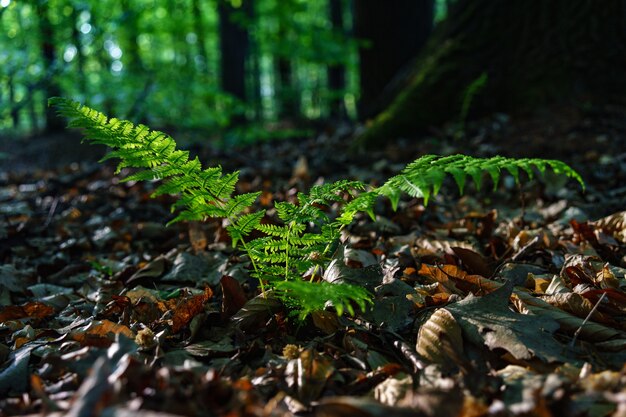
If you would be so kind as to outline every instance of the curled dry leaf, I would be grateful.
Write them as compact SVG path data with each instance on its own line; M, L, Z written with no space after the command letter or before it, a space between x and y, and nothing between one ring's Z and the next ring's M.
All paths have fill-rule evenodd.
M41 302L29 302L20 306L8 306L0 310L0 322L23 319L25 318L32 319L43 319L50 316L55 313L54 308Z
M416 350L425 360L442 365L449 364L451 360L458 364L464 363L463 340L461 328L451 313L444 308L440 308L422 325L419 331L416 346Z
M584 319L573 315L553 306L546 302L527 293L520 291L516 291L513 295L513 300L519 311L527 313L531 313L536 316L556 321L561 326L559 330L568 334L572 335L580 329L578 336L581 339L596 342L605 341L614 338L626 338L626 333L617 330L588 320L583 326Z
M266 291L265 294L261 294L247 301L243 307L230 319L243 330L250 330L264 326L269 317L282 307L281 302L274 295L271 291Z
M599 228L604 232L610 235L617 240L622 243L626 243L626 211L621 211L608 216L591 223L595 226Z
M203 294L196 295L183 300L175 307L172 322L172 332L177 333L193 319L197 315L204 311L204 306L209 299L214 295L210 287L205 287Z
M331 360L311 349L302 350L298 358L290 360L285 370L285 380L287 384L294 392L298 400L304 404L309 404L320 397L328 379L335 371Z
M131 339L135 339L135 334L125 325L115 323L107 319L99 321L95 320L93 321L86 326L74 329L70 333L71 337L85 346L92 346L107 347L113 342L117 334L122 334Z
M591 312L594 306L594 304L580 294L574 293L560 293L542 297L541 298L546 302L562 310L572 314L578 317L586 318ZM590 319L597 322L615 324L615 321L596 310L591 316Z
M247 301L244 291L238 281L234 278L225 274L220 280L220 284L222 289L222 318L230 318L242 308Z

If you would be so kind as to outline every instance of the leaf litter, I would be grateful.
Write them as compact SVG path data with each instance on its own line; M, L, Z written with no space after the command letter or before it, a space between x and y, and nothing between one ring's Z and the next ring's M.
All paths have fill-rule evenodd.
M587 155L573 154L572 163L588 181L588 192L583 195L567 188L530 184L519 189L506 184L492 194L472 193L462 198L440 194L425 208L419 200L402 200L396 213L381 201L376 223L364 216L345 232L345 240L322 275L328 282L347 282L368 288L376 297L367 311L338 317L332 309L313 313L306 322L296 321L271 293L261 296L247 259L232 251L220 221L167 227L169 197L150 198L152 183L120 183L110 168L78 163L53 170L0 174L1 214L0 239L0 415L274 416L487 415L567 415L622 416L626 409L626 239L624 203L618 211L620 194L611 192L603 175L598 181ZM410 150L374 152L352 158L349 149L337 139L319 137L302 146L286 142L203 157L243 168L241 187L264 190L259 203L271 209L271 199L289 199L317 180L351 175L374 183L388 177L400 159L431 151L426 143ZM617 155L615 185L626 175ZM480 153L485 147L479 137L471 145ZM275 164L259 162L271 154Z

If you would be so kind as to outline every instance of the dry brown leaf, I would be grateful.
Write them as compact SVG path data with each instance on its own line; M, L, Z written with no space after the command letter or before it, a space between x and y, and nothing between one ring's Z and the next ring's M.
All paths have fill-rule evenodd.
M418 274L430 278L432 281L441 283L447 289L456 294L464 295L470 292L474 294L482 294L491 292L499 288L502 284L488 279L478 275L471 275L457 267L453 265L434 266L425 264L422 264Z
M551 305L581 318L586 318L592 310L594 306L589 300L577 293L560 293L541 297L540 298ZM591 319L598 322L613 322L610 318L605 316L596 310L592 315Z
M308 404L312 401L317 400L320 396L328 380L335 370L330 359L317 353L312 349L306 349L302 351L297 359L290 360L285 370L285 380L289 388L294 391L299 401L304 404Z
M177 333L193 319L196 315L201 313L204 309L204 305L214 294L208 285L205 289L203 294L196 295L178 302L174 310L174 314L172 320L172 332ZM173 299L168 301L174 301Z
M626 243L626 211L621 211L623 212L618 212L598 220L592 223L592 224L622 243Z
M193 249L196 254L205 250L208 244L208 240L206 234L202 228L200 223L196 222L189 222L189 228L188 233L190 242Z
M98 347L108 346L113 342L116 334L122 334L131 339L135 339L135 334L127 326L110 321L105 319L101 321L95 320L86 326L74 329L70 333L71 337L85 346L100 346Z
M416 347L416 351L425 359L431 362L443 365L450 362L451 360L458 364L464 361L460 359L464 357L462 332L460 327L450 312L444 308L440 308L420 327L418 335Z
M572 335L581 327L578 338L595 342L601 341L605 341L612 338L626 338L626 333L617 330L594 322L588 321L582 326L584 319L571 314L551 305L550 304L523 291L514 291L513 296L513 301L519 311L532 313L540 317L544 317L552 319L559 323L561 331Z
M23 319L23 318L42 319L51 315L55 312L53 308L41 302L29 302L20 306L7 306L0 311L0 322Z

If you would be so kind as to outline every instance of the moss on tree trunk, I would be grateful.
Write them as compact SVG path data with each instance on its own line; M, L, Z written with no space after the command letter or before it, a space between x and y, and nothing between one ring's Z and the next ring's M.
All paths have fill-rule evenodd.
M594 1L590 0L514 0L459 0L448 17L436 31L423 52L416 61L414 72L408 80L406 86L387 109L369 123L365 132L358 140L359 144L371 145L402 135L415 135L429 127L448 121L459 119L464 96L469 85L485 72L489 80L471 102L470 114L476 117L497 111L519 113L561 103L582 102L625 102L626 93L626 3L619 0Z

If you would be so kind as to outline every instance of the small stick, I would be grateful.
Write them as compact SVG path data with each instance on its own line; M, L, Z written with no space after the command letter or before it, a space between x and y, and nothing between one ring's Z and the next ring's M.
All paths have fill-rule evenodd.
M573 338L570 344L570 347L573 348L578 337L584 325L589 321L591 317L605 297L606 297L606 293L603 293L599 300L596 303L592 309L579 327L574 334Z

